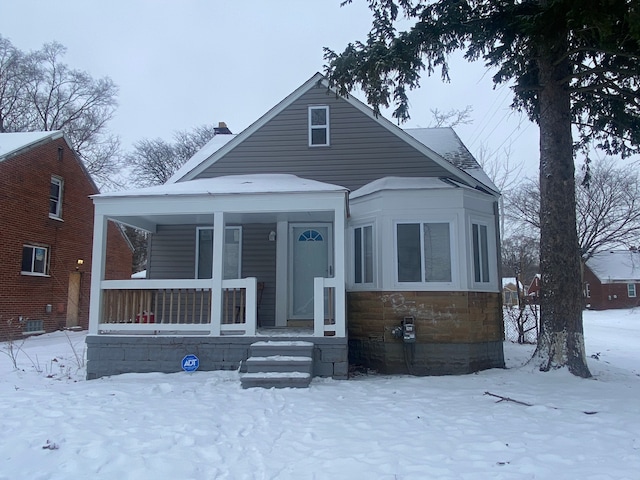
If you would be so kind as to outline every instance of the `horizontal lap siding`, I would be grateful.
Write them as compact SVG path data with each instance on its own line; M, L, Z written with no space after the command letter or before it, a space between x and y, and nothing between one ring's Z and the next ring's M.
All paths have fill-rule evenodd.
M265 286L261 299L258 291L258 299L260 303L258 310L258 320L261 326L274 325L275 321L276 253L276 241L269 241L269 233L276 230L276 224L247 224L243 226L242 263L242 277L256 277L258 282L264 282Z
M149 264L148 279L195 279L195 259L196 225L181 225L175 226L159 225L156 233L151 236L149 256Z
M325 87L319 87L309 91L217 162L198 176L208 177L237 174L290 173L301 177L344 186L354 190L374 180L388 176L414 177L419 176L449 176L447 171L423 155L344 100L328 93ZM308 147L308 109L309 105L330 105L330 147Z

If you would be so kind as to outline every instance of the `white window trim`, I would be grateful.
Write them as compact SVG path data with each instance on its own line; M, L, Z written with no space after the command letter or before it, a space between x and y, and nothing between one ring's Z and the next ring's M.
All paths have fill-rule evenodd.
M59 196L57 202L57 211L54 213L49 213L50 218L58 220L62 220L62 209L64 186L64 182L62 178L52 175L50 185L54 183L58 184L59 190ZM50 193L49 198L50 203L52 198Z
M448 289L455 288L456 282L456 266L457 251L455 248L455 240L456 236L455 227L455 221L448 219L428 218L430 219L410 220L397 220L393 222L393 238L394 242L393 249L394 287L397 288L409 289L414 288L418 290L427 288L435 290ZM421 263L421 276L423 280L419 282L401 282L398 278L398 249L397 226L403 224L419 224L420 242L421 254L424 255L424 224L433 224L435 223L445 223L449 225L449 240L451 281L447 282L435 282L424 281L425 272L424 269L424 257Z
M325 147L330 146L330 115L329 106L323 105L318 105L314 106L308 106L308 147ZM326 114L326 124L322 125L312 125L312 111L321 109L325 110ZM316 129L322 129L326 130L326 143L322 144L312 144L312 130Z
M376 227L375 222L368 222L366 223L358 224L351 227L350 236L350 250L351 258L349 270L350 274L350 281L353 287L367 289L374 288L377 283L378 261L376 233ZM367 227L372 227L372 282L366 282L356 283L355 258L355 233L356 229L363 229ZM361 260L363 266L364 264L364 251L362 251L363 256Z
M214 226L207 226L205 227L196 227L196 235L195 258L195 279L199 279L199 263L200 241L200 231L205 230L212 230L212 239ZM242 272L241 265L242 267L242 226L226 226L224 231L231 230L235 230L239 232L239 242L238 263L237 267L238 277L236 278L241 278Z
M587 298L591 298L591 287L589 282L585 283L585 297Z
M627 284L627 293L629 298L636 298L637 294L636 286L635 283L631 283ZM631 294L632 292L633 289L633 294Z
M33 249L37 248L45 250L45 259L44 263L45 267L45 273L37 272L31 270L29 271L22 270L22 264L21 267L21 275L27 276L46 277L50 277L49 269L50 267L50 248L49 246L26 243L22 246L24 251L24 247L28 247ZM21 255L21 265L23 259ZM33 260L32 262L32 269L33 269Z

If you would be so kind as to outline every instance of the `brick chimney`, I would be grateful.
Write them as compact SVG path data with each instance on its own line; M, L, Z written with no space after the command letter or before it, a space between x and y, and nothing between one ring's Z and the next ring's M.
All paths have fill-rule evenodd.
M227 135L231 135L232 133L228 128L225 122L219 122L218 127L214 127L214 131L215 135L225 134Z

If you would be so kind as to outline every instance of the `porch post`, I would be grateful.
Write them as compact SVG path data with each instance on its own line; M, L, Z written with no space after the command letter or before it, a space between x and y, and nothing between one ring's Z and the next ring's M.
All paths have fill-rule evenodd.
M222 301L223 259L225 225L224 218L224 212L215 211L214 214L213 249L212 281L211 285L212 291L212 304L210 329L210 335L215 336L221 336Z
M340 208L335 208L334 219L334 267L335 289L335 322L336 336L341 337L346 337L346 316L345 271L346 265L345 250L346 246L345 235L345 227L346 219L344 202Z
M88 333L94 335L98 335L98 326L102 317L102 294L101 283L104 278L106 250L107 230L107 220L104 215L96 213L94 217L93 234L93 241L91 267L91 284L90 288L89 321Z
M288 221L277 221L276 268L276 288L275 325L279 327L287 327L287 322L289 298L288 277Z

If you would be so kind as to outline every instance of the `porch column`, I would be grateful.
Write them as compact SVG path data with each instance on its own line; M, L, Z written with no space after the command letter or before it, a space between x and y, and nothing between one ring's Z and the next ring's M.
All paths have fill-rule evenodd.
M289 296L288 281L288 221L277 221L276 268L276 290L275 325L278 327L287 327L287 322Z
M224 235L225 229L224 212L215 211L214 215L212 277L212 281L211 285L212 291L212 304L210 329L210 336L221 336L222 300L222 288L224 257Z
M346 292L345 274L346 264L345 251L346 245L345 234L346 212L342 203L341 208L335 210L334 219L334 276L336 284L335 291L335 304L336 312L335 316L336 326L336 336L341 337L346 337Z
M98 335L98 326L102 317L102 294L101 283L104 278L107 241L107 219L104 215L96 213L94 217L93 240L91 267L91 279L89 313L89 322L88 333L94 335Z

